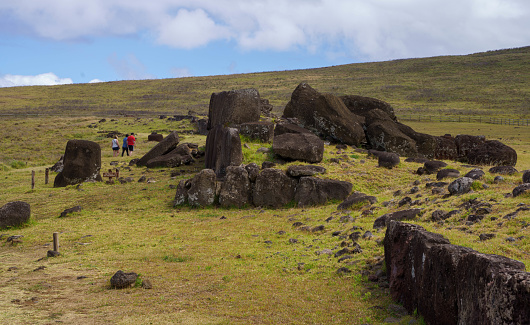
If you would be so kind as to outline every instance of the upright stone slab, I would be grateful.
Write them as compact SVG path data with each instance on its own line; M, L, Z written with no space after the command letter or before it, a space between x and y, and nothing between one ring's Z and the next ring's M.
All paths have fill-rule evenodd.
M204 169L200 172L191 180L189 189L187 192L189 205L193 206L202 207L208 206L214 204L215 200L216 188L216 176L213 170L209 169Z
M229 166L239 166L242 162L243 158L241 142L239 136L238 130L234 128L229 128L218 126L209 131L206 142L205 163L205 167L208 169L213 169L218 177L223 177L226 173L226 168Z
M260 115L260 99L259 92L255 89L251 88L249 89L225 91L217 93L213 93L210 100L208 118L208 124L207 129L210 130L218 126L233 126L248 122L258 122Z
M287 176L283 171L277 169L267 168L262 170L258 177L257 177L252 195L253 204L258 206L278 208L286 205L294 199L295 189L297 183L294 179Z
M102 181L102 178L100 174L101 164L101 149L98 143L86 140L68 140L66 147L63 162L64 166L62 171L56 177L54 181L54 187L63 187L89 181Z
M237 166L228 166L226 169L226 176L224 181L221 186L219 197L219 202L222 207L244 207L250 203L250 199L251 189L249 177L247 170L243 167Z
M176 148L179 142L179 138L178 133L174 131L161 141L153 147L153 148L137 161L137 166L146 166L149 160L156 158L170 152L171 151Z

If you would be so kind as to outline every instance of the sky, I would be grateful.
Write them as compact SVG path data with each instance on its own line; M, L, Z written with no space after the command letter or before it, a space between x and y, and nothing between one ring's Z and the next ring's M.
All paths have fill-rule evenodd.
M530 1L524 0L234 0L0 0L0 87L31 85L47 85L215 75L314 68L353 63L448 55L461 55L491 50L519 47L530 45Z

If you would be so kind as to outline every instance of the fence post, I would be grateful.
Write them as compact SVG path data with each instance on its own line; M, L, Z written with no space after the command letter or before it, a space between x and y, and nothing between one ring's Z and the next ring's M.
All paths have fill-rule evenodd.
M46 168L45 171L45 184L48 184L49 178L49 168Z
M32 171L31 187L32 191L34 189L35 185L35 171Z

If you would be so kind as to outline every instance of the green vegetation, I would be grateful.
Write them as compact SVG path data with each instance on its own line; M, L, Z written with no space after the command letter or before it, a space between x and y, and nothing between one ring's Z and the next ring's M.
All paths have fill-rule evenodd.
M414 222L446 237L454 244L470 247L483 253L504 255L530 265L530 211L520 211L515 218L503 218L520 204L528 204L528 197L506 198L505 194L521 183L521 172L505 177L505 182L494 184L490 175L473 186L473 192L459 196L442 197L424 186L436 176L414 174L420 164L402 162L392 170L377 167L377 161L351 149L339 150L332 145L326 145L322 166L328 170L322 177L350 181L354 189L377 197L378 202L371 207L359 204L346 211L336 211L337 201L321 207L299 208L293 204L281 209L244 208L238 209L172 207L176 184L202 169L202 160L191 166L150 169L127 165L132 158L139 158L155 145L146 138L153 131L166 135L173 130L179 131L181 142L192 142L204 147L205 137L189 134L195 128L186 120L177 122L158 118L157 113L186 114L188 109L205 112L211 92L254 86L279 109L287 102L292 91L300 81L307 81L318 90L344 94L357 94L384 99L394 105L399 114L413 110L433 114L457 114L474 111L485 114L527 117L524 98L528 98L528 48L457 57L445 57L362 64L319 69L256 74L166 80L134 81L52 87L25 87L0 89L0 111L50 114L45 116L4 116L0 121L0 177L3 189L0 193L0 205L17 200L31 203L32 218L29 225L0 231L0 297L0 320L18 323L47 324L51 322L103 324L307 324L324 323L345 324L382 323L393 314L387 308L392 303L387 289L367 279L383 255L384 232L372 229L373 221L380 215L398 210L397 202L407 194L424 210ZM87 139L101 144L103 171L115 167L110 163L117 161L121 176L134 178L135 182L120 184L90 183L53 189L54 173L50 173L50 184L44 184L45 168L54 164L62 154L68 139ZM483 135L490 139L499 139L518 151L518 171L530 169L530 128L472 123L407 122L416 131L437 135L445 133ZM430 221L433 211L458 209L472 198L492 204L491 213L478 223L467 224L465 210L440 223ZM344 235L352 232L353 227L362 232L373 231L373 238L357 240L363 251L341 262L323 250L338 252L344 239L331 234L338 230ZM111 140L105 136L112 131L137 134L137 149L132 157L112 157ZM118 270L142 274L134 289L109 290L109 278ZM272 146L242 138L244 163L274 160L272 153L255 153L259 148ZM51 246L53 232L60 232L60 257L42 259ZM296 221L312 228L324 224L324 231L316 233L292 227ZM81 212L59 219L60 212L77 205L84 207ZM18 245L7 243L4 235L24 235ZM471 167L448 161L448 167L466 173ZM496 233L495 238L487 241L477 240L480 233ZM36 188L31 190L31 171L36 171ZM142 175L156 180L151 183L137 183ZM149 280L154 288L142 289L141 280ZM420 192L408 194L418 179ZM68 116L65 111L82 113L87 116ZM421 315L411 315L404 323L415 317L422 324ZM329 163L332 158L340 158L340 163ZM356 221L340 220L348 215ZM393 197L398 189L405 195ZM292 163L277 166L285 170ZM336 272L343 267L351 272Z

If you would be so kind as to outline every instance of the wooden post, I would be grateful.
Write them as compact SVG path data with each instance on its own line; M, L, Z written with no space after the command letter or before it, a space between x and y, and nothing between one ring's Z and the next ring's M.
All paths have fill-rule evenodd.
M49 168L46 168L45 171L45 184L47 185L49 181Z
M59 233L58 232L54 232L53 235L53 250L57 252L59 251L59 247L58 236Z
M32 190L34 189L35 185L35 171L32 171L32 175L31 186Z

